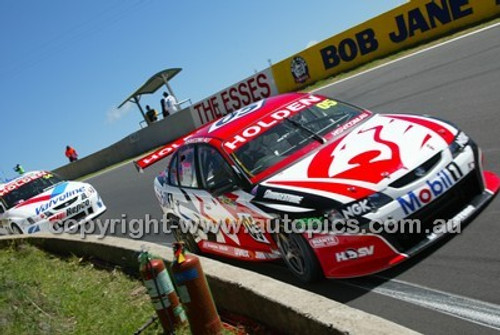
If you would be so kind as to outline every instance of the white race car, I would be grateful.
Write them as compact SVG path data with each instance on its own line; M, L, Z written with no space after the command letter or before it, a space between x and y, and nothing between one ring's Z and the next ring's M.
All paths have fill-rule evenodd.
M66 181L51 172L43 171L27 172L20 177L0 186L0 234L29 234L39 232L60 232L73 229L86 222L97 217L105 211L106 207L96 190L90 184L72 181Z

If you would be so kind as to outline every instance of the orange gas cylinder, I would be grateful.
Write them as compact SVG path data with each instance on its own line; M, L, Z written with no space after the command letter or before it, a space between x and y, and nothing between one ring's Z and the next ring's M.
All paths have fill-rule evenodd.
M166 334L172 333L176 327L186 322L186 315L180 303L172 282L162 259L161 258L152 256L146 252L142 252L139 257L141 276L155 309L163 329Z
M195 335L200 335L219 334L222 330L222 324L220 319L203 271L201 265L199 258L193 255L185 255L183 243L174 243L174 252L175 258L171 269L177 288L178 293L185 308L191 331Z

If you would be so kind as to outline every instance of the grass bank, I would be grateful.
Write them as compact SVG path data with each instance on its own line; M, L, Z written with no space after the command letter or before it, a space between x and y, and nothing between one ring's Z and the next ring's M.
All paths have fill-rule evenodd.
M83 262L77 258L60 259L27 245L22 245L18 247L0 250L0 334L132 334L155 313L141 282L128 277L119 271L96 270L91 263ZM142 334L160 334L157 325L153 325Z

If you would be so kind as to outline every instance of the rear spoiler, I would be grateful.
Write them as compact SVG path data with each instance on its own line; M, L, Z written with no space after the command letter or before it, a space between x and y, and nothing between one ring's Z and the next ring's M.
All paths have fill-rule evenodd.
M195 130L188 134L174 141L167 144L153 152L146 155L133 162L138 172L142 173L144 169L145 169L172 154L175 150L186 142L198 129Z

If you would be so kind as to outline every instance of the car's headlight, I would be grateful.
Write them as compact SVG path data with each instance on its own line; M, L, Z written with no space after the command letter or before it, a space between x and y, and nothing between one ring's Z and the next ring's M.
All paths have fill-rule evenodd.
M373 210L375 211L393 201L394 200L390 197L382 193L375 193L369 196L368 197L368 201Z
M96 192L94 188L90 185L88 185L85 190L85 193L89 196Z
M336 209L333 209L326 211L324 215L331 223L341 222L345 221L345 219L341 213L337 210Z
M338 210L334 209L327 211L325 214L328 220L332 221L332 222L336 220L343 220L344 218Z
M463 150L469 143L470 139L464 132L460 131L455 137L453 141L449 146L450 151L453 157L454 158L460 154Z

